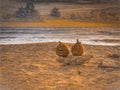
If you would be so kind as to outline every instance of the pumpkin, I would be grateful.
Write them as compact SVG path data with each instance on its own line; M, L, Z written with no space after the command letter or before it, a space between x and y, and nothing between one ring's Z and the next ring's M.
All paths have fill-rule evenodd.
M61 42L59 42L59 44L56 48L56 54L61 57L67 57L69 54L69 50L67 46Z
M84 50L83 46L81 42L79 42L78 38L77 41L73 46L71 49L72 55L75 56L82 56L84 51Z

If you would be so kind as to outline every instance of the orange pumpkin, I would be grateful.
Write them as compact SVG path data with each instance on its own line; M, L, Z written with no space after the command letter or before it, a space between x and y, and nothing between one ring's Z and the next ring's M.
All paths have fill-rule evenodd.
M83 46L81 42L79 42L78 38L77 41L73 46L71 49L72 55L75 56L82 56L84 51L84 50Z
M67 46L61 42L59 42L59 44L56 49L56 54L61 57L67 57L69 54L69 50Z

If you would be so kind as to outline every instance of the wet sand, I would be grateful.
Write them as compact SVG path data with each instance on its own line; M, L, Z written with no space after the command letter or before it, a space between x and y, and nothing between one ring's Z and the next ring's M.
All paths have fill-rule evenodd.
M0 63L0 89L3 90L119 90L120 88L120 69L118 68L102 68L98 67L98 64L102 61L103 61L103 65L108 66L119 67L120 65L120 46L102 46L88 45L84 45L85 51L84 55L92 55L93 57L92 59L80 66L78 65L64 65L56 61L56 59L60 58L55 54L55 49L58 44L59 43L38 43L34 44L21 44L15 45L17 44L5 45L0 45L0 58L1 56ZM65 44L68 45L70 49L73 44L67 44L69 43Z

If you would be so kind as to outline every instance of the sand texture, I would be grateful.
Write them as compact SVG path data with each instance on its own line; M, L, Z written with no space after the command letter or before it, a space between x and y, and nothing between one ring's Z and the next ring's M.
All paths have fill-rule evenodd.
M58 57L55 52L55 49L58 44L59 43L38 43L36 44L32 44L4 45L0 45L0 90L120 90L120 68L119 70L120 62L120 46L114 46L116 47L110 46L100 46L84 45L85 51L84 55L92 55L93 57L82 65L65 65L57 61ZM101 61L102 61L102 65L107 66L107 68L102 67L98 67ZM66 44L71 48L73 44Z

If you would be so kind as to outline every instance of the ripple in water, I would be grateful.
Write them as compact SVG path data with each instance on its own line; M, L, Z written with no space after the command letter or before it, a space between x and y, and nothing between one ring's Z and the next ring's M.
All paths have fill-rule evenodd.
M0 30L0 44L20 44L31 43L48 42L57 42L59 41L71 43L75 43L76 41L76 39L78 39L84 44L98 45L115 46L117 45L118 47L120 44L120 32L119 28L116 28L114 31L114 28L13 28L1 27ZM111 40L118 40L118 42L105 42L104 39Z

